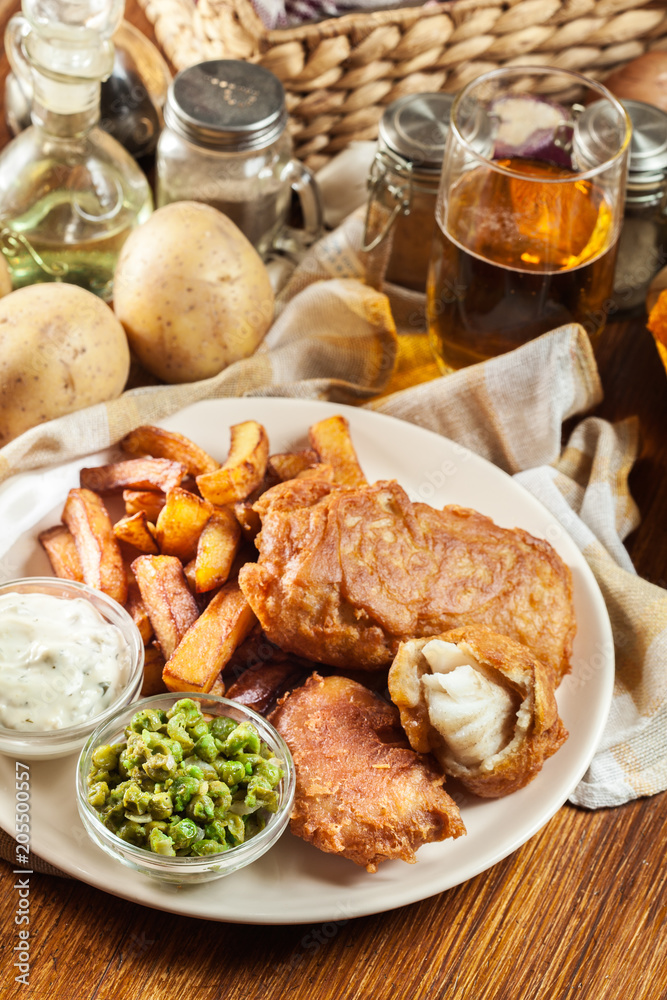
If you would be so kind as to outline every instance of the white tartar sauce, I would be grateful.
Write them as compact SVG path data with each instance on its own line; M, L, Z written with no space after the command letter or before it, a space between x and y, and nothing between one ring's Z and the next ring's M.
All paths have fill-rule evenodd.
M10 593L0 596L0 726L19 731L46 731L62 729L85 721L95 716L113 703L129 678L129 653L119 629L104 619L89 602L81 598L70 599L35 593Z

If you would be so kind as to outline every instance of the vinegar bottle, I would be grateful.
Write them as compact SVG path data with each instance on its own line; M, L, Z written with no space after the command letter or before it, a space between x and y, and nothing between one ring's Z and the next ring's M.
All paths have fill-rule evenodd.
M0 153L0 249L11 271L13 288L39 282L62 281L82 286L109 301L112 296L114 271L120 249L132 229L151 215L153 198L146 178L130 154L108 134L99 128L101 82L112 71L114 52L110 38L122 19L124 0L23 0L22 13L11 18L4 38L13 73L29 82L34 94L30 127L21 133Z

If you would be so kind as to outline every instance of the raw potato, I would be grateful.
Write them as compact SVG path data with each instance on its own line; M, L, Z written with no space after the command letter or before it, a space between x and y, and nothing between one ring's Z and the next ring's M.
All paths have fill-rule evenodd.
M604 82L611 92L621 100L635 100L651 104L667 112L667 52L656 50L648 52L626 64L612 73Z
M42 283L19 289L0 299L0 447L31 427L94 404L115 398L122 392L128 376L130 360L127 341L122 327L109 307L99 298L80 287L64 283Z
M122 248L114 279L114 309L141 364L159 378L172 384L210 378L232 363L251 354L264 337L273 319L274 297L267 272L256 250L231 220L213 207L195 202L175 202L162 207L132 233Z
M12 282L10 270L3 256L0 256L0 297L3 297L9 294L12 290Z

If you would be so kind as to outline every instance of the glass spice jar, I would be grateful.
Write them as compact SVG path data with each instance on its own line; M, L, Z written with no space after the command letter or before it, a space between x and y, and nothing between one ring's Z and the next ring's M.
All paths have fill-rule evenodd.
M380 122L378 147L368 180L369 189L363 249L367 254L367 280L379 288L385 281L419 293L425 292L432 238L435 228L435 210L444 150L454 96L442 93L424 93L400 98L387 107Z
M258 65L237 60L211 60L188 68L177 74L169 90L164 111L165 127L159 139L156 157L158 207L174 201L192 200L204 202L222 211L239 227L263 256L275 249L295 252L320 236L322 231L322 209L316 182L306 167L294 158L291 138L286 130L287 116L283 86L274 74ZM293 190L299 196L304 224L302 231L285 230Z

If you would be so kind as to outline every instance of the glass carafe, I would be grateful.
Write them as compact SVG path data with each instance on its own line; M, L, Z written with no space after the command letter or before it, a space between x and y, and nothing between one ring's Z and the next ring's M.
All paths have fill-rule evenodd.
M123 0L23 0L23 13L11 18L5 36L7 52L14 74L29 76L33 94L32 125L16 137L0 155L0 249L10 268L14 289L37 282L60 281L80 285L109 301L113 295L113 276L120 248L134 226L148 218L153 208L149 184L135 161L116 140L96 126L100 116L100 86L113 67L113 45L110 40L123 15Z

